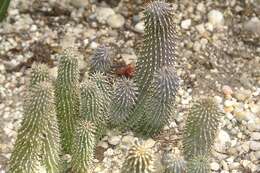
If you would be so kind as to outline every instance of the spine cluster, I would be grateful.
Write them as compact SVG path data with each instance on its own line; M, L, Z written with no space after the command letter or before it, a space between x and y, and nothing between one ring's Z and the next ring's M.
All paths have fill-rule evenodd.
M154 173L154 156L150 149L145 147L144 145L138 143L133 146L133 147L129 149L128 154L126 157L125 161L124 161L121 173Z

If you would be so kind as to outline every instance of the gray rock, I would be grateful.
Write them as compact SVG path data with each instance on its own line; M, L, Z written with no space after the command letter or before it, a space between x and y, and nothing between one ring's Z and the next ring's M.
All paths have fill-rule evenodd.
M216 162L213 162L210 164L211 170L218 171L220 169L220 165Z
M112 136L108 139L108 143L112 145L118 145L119 144L121 140L121 136Z
M123 16L119 14L112 14L114 15L110 15L107 20L108 25L112 27L113 28L120 28L125 24L125 20Z
M133 63L137 61L137 56L134 54L122 54L122 56L121 54L122 58L126 65L127 64Z
M100 141L97 146L99 146L106 149L109 147L107 142L103 141Z
M208 19L209 23L210 23L214 26L218 27L223 25L224 23L224 17L222 13L223 12L221 12L217 10L211 10L208 14Z
M254 154L255 158L258 160L260 160L260 151L256 151Z
M113 9L106 7L99 7L98 9L97 7L96 14L96 15L98 22L105 24L107 20L110 15L114 15L115 13Z
M138 23L135 25L136 32L137 31L141 33L144 33L144 22L142 21Z
M244 23L244 28L245 30L250 32L256 34L260 35L260 20L256 17L251 18L249 21L248 21Z
M181 23L181 27L184 29L189 29L191 25L191 19L185 19L187 20L183 20Z
M255 132L251 133L250 137L251 135L251 140L260 140L260 132Z
M241 101L243 101L247 99L251 96L252 92L249 90L240 90L234 93L235 98Z
M222 130L220 130L216 139L215 147L217 151L222 152L226 149L227 149L227 145L231 144L231 140L229 135L226 131Z
M72 5L77 8L87 8L90 4L89 0L71 0L70 3Z
M250 149L256 151L260 151L260 142L252 141L250 141Z
M205 2L202 2L198 3L198 4L196 8L197 10L203 13L207 10L206 9L204 3Z
M122 139L122 143L128 145L132 145L133 143L136 139L132 136L131 136L127 135L129 136L124 136Z

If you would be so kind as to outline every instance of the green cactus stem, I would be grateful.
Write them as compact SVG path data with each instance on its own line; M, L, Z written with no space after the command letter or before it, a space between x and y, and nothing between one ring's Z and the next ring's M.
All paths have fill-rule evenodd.
M126 121L128 118L129 114L132 110L134 105L135 105L137 97L137 91L138 89L133 81L124 77L120 79L116 82L114 94L111 105L110 121L110 125L113 127L119 127L123 125Z
M211 99L202 99L194 104L190 110L188 115L184 129L183 141L183 145L184 155L187 160L192 157L198 155L205 154L209 154L211 151L212 146L214 143L217 132L219 126L220 120L223 115L223 114L218 108L217 104Z
M186 165L185 161L181 155L180 156L179 150L175 149L174 151L169 150L169 151L164 152L162 159L162 163L165 168L164 173L185 173L186 171Z
M175 46L176 36L173 20L172 9L169 4L161 1L156 1L149 4L144 13L145 15L145 33L143 43L143 47L137 62L136 69L135 81L137 82L139 89L139 93L140 91L139 97L143 97L150 86L153 79L154 73L162 67L165 66L170 66L174 65L174 63L176 56L176 50Z
M151 136L159 132L163 127L163 126L167 124L172 114L172 105L174 104L175 98L179 84L178 79L175 73L175 69L172 67L163 67L154 75L153 86L149 90L149 96L144 104L139 111L139 112L135 118L135 122L139 119L138 125L132 129L136 132L144 136Z
M55 112L54 98L52 86L48 83L42 82L32 87L25 101L24 110L24 118L18 131L18 134L11 157L9 167L9 173L37 173L45 167L46 173L58 173L60 169L59 164L60 164L59 155L60 150L59 143L59 137L56 126L57 122Z
M132 129L136 132L149 136L159 131L165 124L171 113L169 109L173 99L172 95L167 95L169 91L175 94L178 83L174 82L173 88L161 88L158 86L164 87L163 84L154 83L154 80L156 73L166 67L170 69L173 68L177 54L175 46L175 42L177 38L174 26L172 9L168 3L161 1L155 1L150 3L145 11L145 32L142 50L137 61L136 73L134 79L137 84L139 89L139 93L136 106L130 115L129 122L131 130ZM164 102L160 104L159 100ZM166 89L174 89L171 91ZM159 85L154 87L153 85Z
M58 74L57 79L55 85L55 91L56 101L55 99L58 120L59 122L59 126L61 133L62 144L64 152L68 154L72 154L72 149L73 143L72 141L75 130L75 126L76 122L79 118L79 107L80 103L79 99L80 95L79 80L79 72L77 59L73 49L67 49L59 58Z
M95 53L90 62L90 72L99 72L103 73L108 72L111 67L112 63L111 58L109 52L109 48L104 45L100 45L96 50Z
M9 5L11 0L1 0L0 3L0 21L1 23L4 19L8 10Z
M199 155L192 158L192 159L188 161L187 166L187 173L210 173L211 171L210 172L210 167L207 156L203 155Z
M106 101L104 98L101 90L94 81L90 80L87 80L83 83L82 83L80 88L81 92L81 100L80 113L82 117L94 123L97 128L96 136L97 138L101 138L104 134L106 129L107 124L106 123L108 118L104 112L104 108L106 107L105 101Z
M35 63L32 65L31 72L31 74L29 83L29 88L31 88L35 85L38 84L43 81L50 81L50 78L48 68L45 64L41 64Z
M72 172L75 173L92 173L91 169L93 168L94 152L95 152L96 139L95 132L96 134L96 129L95 125L91 122L86 120L81 120L77 126L76 133L74 140L74 152L73 150L71 165L72 163Z

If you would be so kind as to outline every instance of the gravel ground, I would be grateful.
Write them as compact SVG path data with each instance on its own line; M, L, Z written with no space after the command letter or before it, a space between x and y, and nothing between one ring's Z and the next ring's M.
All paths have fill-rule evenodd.
M162 146L166 144L176 147L181 147L179 140L187 111L193 101L202 96L210 96L215 98L225 113L214 149L211 165L212 171L218 173L260 173L260 16L260 0L241 1L237 0L228 1L222 0L215 1L207 0L201 1L197 0L191 1L187 0L177 1L171 0L175 13L176 28L180 40L179 47L180 51L178 61L178 74L182 79L182 85L177 98L176 118L172 122L161 134L144 142L147 146L152 148L157 154L158 161L162 153ZM6 21L0 24L0 138L0 173L4 173L22 116L22 100L28 75L33 62L44 62L50 67L52 76L57 76L57 60L55 54L67 47L73 46L77 47L83 56L79 58L81 75L84 76L87 62L93 51L100 44L106 43L115 49L115 58L124 60L127 64L136 60L135 52L140 44L144 28L142 10L144 6L141 0L118 0L103 2L95 0L59 0L24 1L12 0L9 15ZM133 136L131 132L123 133L112 131L99 143L96 156L96 167L95 172L102 173L118 173L122 160L133 140L141 140Z

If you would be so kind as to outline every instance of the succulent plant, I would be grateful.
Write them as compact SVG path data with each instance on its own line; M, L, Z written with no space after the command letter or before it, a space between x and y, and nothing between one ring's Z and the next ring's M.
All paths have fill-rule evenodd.
M29 88L31 88L35 85L38 84L43 81L50 81L49 71L48 67L44 64L42 64L34 63L32 66L31 70L31 74L29 83Z
M72 167L72 172L75 173L90 173L92 168L93 168L94 153L96 144L96 139L95 132L96 134L96 129L95 125L91 121L85 120L80 120L77 126L76 133L74 140L74 149L73 151L71 163Z
M83 83L82 83L80 88L81 92L80 100L81 102L80 111L81 117L94 123L97 128L96 137L99 138L103 136L107 125L107 122L106 124L108 118L104 112L103 112L106 105L106 103L101 90L94 81L90 80L87 80Z
M123 77L116 82L115 88L114 95L112 99L113 100L111 104L110 123L112 127L117 127L121 126L125 123L128 118L129 114L131 111L136 102L137 96L137 88L132 80Z
M145 13L145 32L142 50L137 62L136 73L134 80L138 85L139 93L136 106L130 115L130 127L136 132L146 136L150 136L153 134L158 132L167 122L171 113L170 108L173 103L178 86L178 81L173 68L175 59L177 55L175 45L176 36L173 21L172 10L169 4L161 1L156 1L147 6ZM167 84L173 85L171 87Z
M59 126L61 133L62 144L64 152L68 154L71 154L73 143L72 144L73 135L75 131L75 126L76 122L79 117L79 105L80 103L79 98L80 94L79 81L79 74L78 63L76 57L77 56L72 49L67 49L60 57L58 69L58 74L57 79L55 85L55 95L56 101L55 99L57 115L59 122Z
M137 127L134 128L135 131L142 134L144 136L150 136L154 134L159 132L168 121L172 114L172 106L174 102L178 86L178 79L175 74L173 67L163 67L155 73L153 81L152 86L149 90L149 97L141 108L139 115L141 117L141 121L139 122Z
M109 48L104 45L100 45L96 50L94 55L91 60L90 65L90 72L99 72L104 73L110 70L112 63L111 56L110 58L109 52Z
M184 129L183 140L183 145L184 155L187 160L192 157L195 156L203 154L210 154L213 143L214 143L217 132L219 126L220 120L223 114L218 108L217 104L211 99L202 99L194 104L190 110L188 115Z
M24 118L18 131L18 135L14 147L10 161L9 168L9 172L14 173L29 173L27 172L37 173L44 165L47 173L56 173L60 171L60 164L59 155L60 151L59 140L59 134L57 128L57 122L55 112L54 96L53 91L51 84L45 82L41 82L37 85L34 85L29 92L25 101L24 110Z
M185 173L186 171L186 163L182 156L180 154L178 150L174 150L174 152L171 150L167 150L169 151L164 152L162 158L162 163L165 168L164 173Z
M130 148L127 155L122 168L121 173L153 173L154 171L154 156L151 150L143 145L144 144L137 143L131 148Z
M192 158L192 159L188 161L187 166L187 173L210 173L210 168L208 160L208 157L205 155L198 155Z
M173 19L171 6L164 1L154 1L148 5L145 11L145 33L142 48L137 61L135 74L133 64L117 71L121 76L125 75L113 85L114 82L107 73L112 67L108 48L102 45L96 51L90 65L90 74L80 86L80 76L78 66L77 55L73 49L67 49L59 58L58 74L55 84L55 93L51 87L47 66L35 63L32 68L31 77L27 91L24 112L24 118L22 122L10 161L9 169L11 173L37 173L41 172L56 173L70 171L74 173L84 173L92 172L95 146L104 133L109 123L112 127L129 126L134 132L145 137L151 136L157 133L168 123L172 116L175 98L179 85L179 80L175 72L175 61L177 54L175 43L177 39ZM187 169L189 173L209 173L210 171L208 159L211 153L211 149L215 139L222 114L213 100L209 99L204 99L195 103L189 112L184 129L183 140L183 151L187 164L179 154L165 153L163 163L165 167L165 173L184 173ZM122 166L121 173L154 173L154 154L151 149L140 143L136 144L130 148ZM71 163L66 165L61 164L60 157L63 154L72 156ZM70 166L70 169L62 169L61 166ZM0 16L2 11L0 3ZM133 76L133 80L128 79Z
M174 65L174 63L176 56L176 50L175 45L176 37L172 13L173 11L169 4L161 1L154 1L149 4L144 12L145 16L145 33L143 43L142 50L138 59L136 67L136 72L135 81L137 82L139 89L139 93L140 91L139 97L143 97L147 92L148 89L151 85L153 78L154 73L164 66L170 66Z

